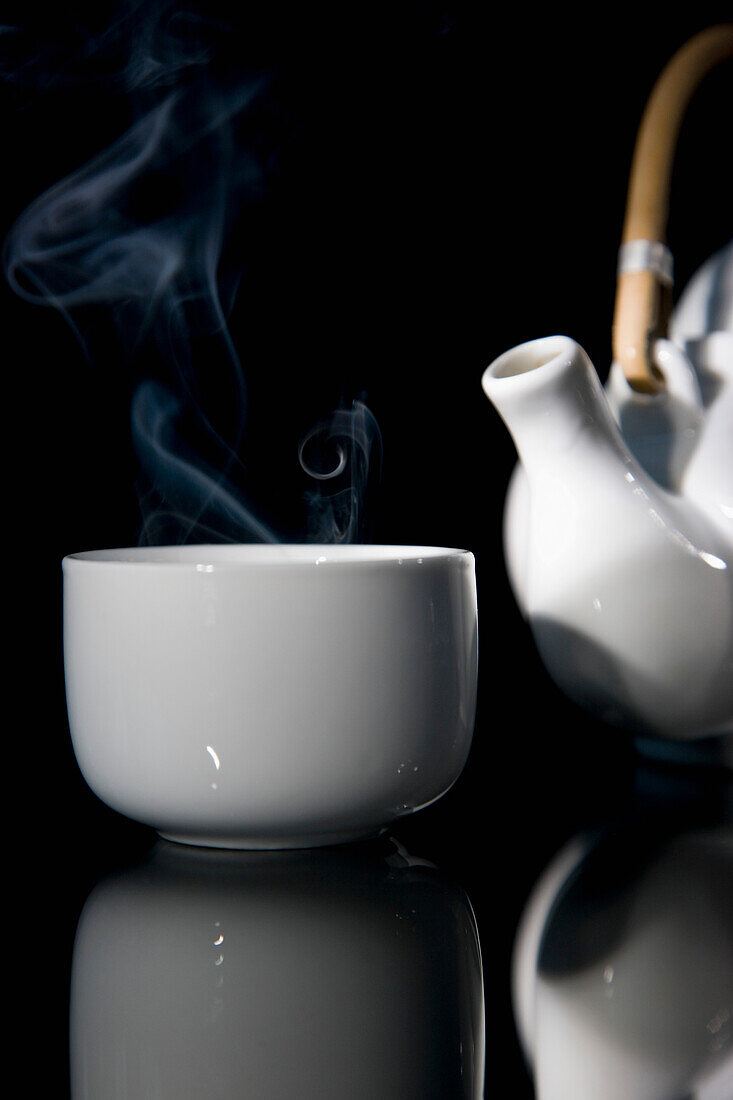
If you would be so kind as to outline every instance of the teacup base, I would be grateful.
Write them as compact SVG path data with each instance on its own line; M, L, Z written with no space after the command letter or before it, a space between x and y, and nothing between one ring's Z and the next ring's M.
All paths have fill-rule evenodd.
M240 850L278 850L314 848L372 839L384 834L388 829L387 825L376 828L348 830L298 835L246 836L211 836L191 834L167 833L158 830L159 835L165 840L190 846Z

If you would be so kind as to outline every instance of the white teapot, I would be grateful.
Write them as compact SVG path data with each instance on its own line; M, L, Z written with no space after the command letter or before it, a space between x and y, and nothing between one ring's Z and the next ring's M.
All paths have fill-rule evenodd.
M608 723L628 728L641 737L684 741L733 733L733 244L714 255L689 284L668 324L662 324L663 298L669 291L671 259L657 224L646 230L652 239L637 239L638 174L644 172L650 125L660 126L659 97L651 97L651 122L640 131L621 256L613 364L605 390L587 355L571 338L556 336L525 343L499 357L486 369L481 383L512 434L521 461L512 476L505 505L504 544L509 581L551 677L570 698ZM733 28L718 28L683 47L683 63L698 68L733 51ZM673 59L659 82L663 105L680 84L679 59ZM723 741L723 756L732 751L732 738ZM666 126L670 110L660 111Z

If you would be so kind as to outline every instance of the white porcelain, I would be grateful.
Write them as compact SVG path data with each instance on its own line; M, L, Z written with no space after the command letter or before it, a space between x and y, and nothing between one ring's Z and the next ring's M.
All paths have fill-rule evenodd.
M713 332L733 332L733 241L715 253L702 265L682 291L671 318L670 330L672 338L678 343L701 338Z
M516 1024L535 1083L537 1100L664 1100L694 1096L700 1100L728 1100L733 1094L733 831L723 827L683 833L655 843L635 830L622 838L575 837L546 869L529 898L517 931L513 959L513 1000Z
M690 740L733 732L733 450L733 333L717 332L698 339L695 362L673 341L660 342L655 351L669 379L669 391L660 400L622 393L627 384L612 369L607 394L585 352L570 338L558 336L527 342L499 357L483 374L483 387L511 431L520 460L511 478L505 506L504 545L509 580L550 675L570 698L606 721L651 738Z
M626 441L638 461L664 486L700 508L733 542L733 242L709 259L686 287L676 307L670 325L670 340L658 340L652 350L666 381L665 392L651 397L634 392L628 385L617 362L611 365L606 391Z
M463 550L409 546L221 545L104 550L64 558L64 653L69 720L76 759L90 787L107 805L171 838L195 844L256 848L322 845L375 834L397 818L420 809L444 794L462 771L471 744L476 697L477 632L474 558Z
M480 946L470 902L461 888L397 848L382 859L350 846L307 852L214 852L160 842L143 864L106 876L91 892L79 920L73 954L70 1005L71 1093L73 1100L225 1100L242 1096L260 1100L441 1100L448 1097L481 1100L484 1074L484 1010Z

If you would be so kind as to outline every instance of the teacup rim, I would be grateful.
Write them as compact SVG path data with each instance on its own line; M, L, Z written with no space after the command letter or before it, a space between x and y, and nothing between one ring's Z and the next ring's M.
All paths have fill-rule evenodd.
M62 560L63 569L91 566L133 568L142 567L188 569L211 572L215 569L270 568L309 568L315 566L355 567L362 566L416 566L453 560L473 560L473 552L462 548L415 544L359 543L194 543L177 545L112 547L68 553Z

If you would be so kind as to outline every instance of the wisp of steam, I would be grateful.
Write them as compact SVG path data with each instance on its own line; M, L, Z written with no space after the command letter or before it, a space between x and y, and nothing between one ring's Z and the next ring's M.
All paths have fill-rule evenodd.
M363 401L355 400L351 410L340 409L310 430L301 443L299 457L302 469L319 483L335 481L340 487L331 492L312 490L308 497L310 525L309 540L315 542L356 542L364 538L369 526L363 510L370 495L371 480L377 483L381 472L381 438L377 422Z
M252 500L251 471L242 458L248 411L246 373L230 334L228 320L246 258L227 249L243 211L262 193L266 173L245 126L251 108L269 94L267 75L240 72L234 64L213 65L228 28L167 0L125 4L101 31L82 33L72 42L42 41L21 26L4 28L4 78L49 91L76 82L95 84L89 73L92 60L106 59L107 81L130 104L131 124L112 144L36 198L14 223L4 245L3 268L11 287L26 300L58 309L73 329L89 361L103 354L80 318L101 307L113 323L114 337L129 364L156 364L155 376L141 377L131 403L131 433L141 472L141 542L232 541L277 541L283 537L269 516L268 502ZM375 484L381 463L381 439L375 419L361 399L348 403L293 444L293 458L309 476L304 539L327 542L366 541L366 491ZM205 396L215 391L217 409L226 404L233 429L224 431L210 412Z

